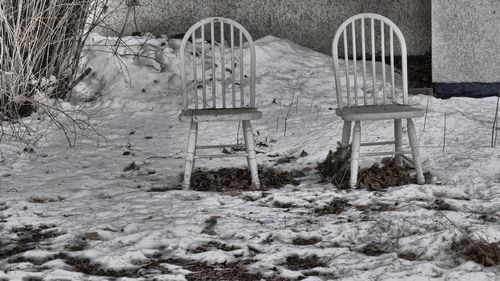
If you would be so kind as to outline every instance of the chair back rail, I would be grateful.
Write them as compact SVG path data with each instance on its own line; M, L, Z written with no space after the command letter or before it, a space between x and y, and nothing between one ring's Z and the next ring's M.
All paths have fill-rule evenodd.
M337 99L339 109L356 106L399 103L408 104L407 49L405 40L401 31L392 21L381 15L370 13L362 13L347 19L338 29L333 40L332 53L334 64ZM395 36L400 49L401 59L400 69L402 74L401 97L397 96L395 75L396 71L395 62ZM339 44L343 46L345 70L345 87L342 86L342 79L340 71ZM379 50L381 59L381 82L377 75L376 50ZM388 76L386 67L387 43L389 47L390 74ZM358 86L358 63L361 63L362 73L362 84ZM367 56L367 51L371 56L371 73L367 73L370 68ZM377 83L381 83L382 87L381 94L377 90ZM353 72L353 87L351 87L351 78L350 71ZM358 62L358 51L361 51L361 62ZM388 78L391 85L390 91L387 90ZM369 82L373 83L370 90L368 85ZM371 100L368 94L371 90L372 94ZM352 61L349 60L349 55L352 55Z
M183 97L183 110L192 109L255 108L255 74L256 70L255 47L254 41L247 30L240 24L230 19L219 17L212 17L200 21L191 27L183 38L180 49L180 60L181 82ZM246 54L250 56L249 66L245 67L244 59ZM192 71L192 80L188 78L188 71ZM216 82L220 76L220 84ZM248 86L248 94L244 86ZM228 42L229 46L226 46L226 39ZM218 51L221 55L218 59ZM198 80L201 73L201 81Z

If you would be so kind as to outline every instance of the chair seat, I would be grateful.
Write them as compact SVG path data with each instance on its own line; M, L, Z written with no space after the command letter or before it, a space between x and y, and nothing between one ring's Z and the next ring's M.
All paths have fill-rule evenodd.
M354 107L339 109L336 110L336 114L344 120L349 121L374 120L402 119L422 117L425 113L423 109L406 105L371 105L369 106Z
M254 120L262 119L262 113L255 108L226 108L224 109L194 109L182 110L179 116L179 120L186 122L204 122L227 121Z

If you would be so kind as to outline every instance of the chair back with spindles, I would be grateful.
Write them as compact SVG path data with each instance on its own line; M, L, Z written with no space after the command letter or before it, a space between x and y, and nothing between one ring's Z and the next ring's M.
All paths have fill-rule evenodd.
M256 65L254 41L247 30L241 25L233 20L220 17L203 19L191 27L183 38L180 49L180 56L181 78L183 97L183 109L212 109L235 108L255 108L255 69Z
M338 29L333 40L332 53L334 62L335 80L338 105L339 109L346 107L354 107L367 105L388 104L408 104L407 61L407 50L405 40L401 31L392 21L381 15L370 13L362 13L354 16L345 21ZM394 34L399 46L401 58L400 68L402 76L402 84L398 90L396 83L395 53ZM339 64L339 47L341 36L343 40L343 51L345 64L343 69ZM386 49L389 44L390 70L386 65ZM377 68L376 54L381 56L381 67ZM362 80L358 81L358 67L362 68ZM382 85L381 94L377 87L377 83ZM345 82L341 74L345 68ZM389 78L391 88L386 87ZM352 82L349 73L351 72L354 79ZM366 56L371 53L371 58ZM361 52L361 58L357 57ZM352 62L348 59L352 56Z

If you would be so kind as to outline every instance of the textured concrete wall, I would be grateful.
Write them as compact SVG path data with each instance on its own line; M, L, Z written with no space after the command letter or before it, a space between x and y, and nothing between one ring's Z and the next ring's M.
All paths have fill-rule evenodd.
M500 0L432 0L432 22L433 82L482 82L487 83L500 82Z
M331 53L331 41L337 28L347 18L360 12L372 12L384 15L394 21L402 30L406 38L410 55L429 54L431 50L431 0L284 0L275 1L265 0L139 0L140 6L136 7L136 19L138 30L170 35L178 33L184 33L193 24L201 19L212 16L222 16L232 18L244 25L255 39L268 35L289 39L300 44L325 53ZM126 11L122 10L109 19L108 24L118 31L125 20ZM129 33L134 30L133 18L131 15L125 32ZM116 4L126 2L122 0L110 0Z

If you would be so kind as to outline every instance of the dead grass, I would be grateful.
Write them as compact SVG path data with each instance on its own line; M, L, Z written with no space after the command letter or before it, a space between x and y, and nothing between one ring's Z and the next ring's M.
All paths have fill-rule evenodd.
M342 146L339 143L335 152L329 151L329 152L324 162L318 164L318 168L320 176L322 182L328 182L334 184L337 188L342 189L350 189L349 178L350 180L350 160L351 150L350 146Z
M257 189L251 184L251 182L248 169L236 168L225 168L218 170L206 170L198 169L193 172L191 185L193 190L209 192L222 192L245 191L252 191ZM288 184L292 184L297 185L298 183L293 177L291 172L281 171L271 168L265 168L259 167L259 177L261 185L261 190L267 190L280 188Z
M467 260L471 260L483 265L483 266L488 267L500 265L500 242L493 243L489 243L483 239L481 239L474 237L468 236L456 242L452 242L452 250L456 252L458 255Z
M383 158L381 165L377 163L370 168L361 170L359 174L359 179L358 186L365 189L378 191L393 186L398 186L410 184L416 184L417 182L416 177L410 175L411 168L407 164L399 165L397 164L394 158Z
M392 186L398 186L417 183L416 177L412 175L410 166L406 164L398 165L393 158L383 158L381 163L376 163L370 168L359 170L357 187L375 191L380 191ZM327 182L331 183L340 189L350 189L350 157L351 151L350 146L343 146L339 145L335 152L330 151L327 156L324 162L320 163L318 167L319 172L322 182ZM430 174L426 172L426 177L430 179Z

